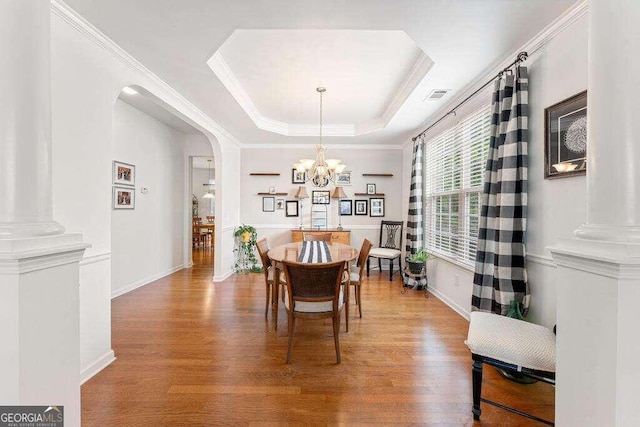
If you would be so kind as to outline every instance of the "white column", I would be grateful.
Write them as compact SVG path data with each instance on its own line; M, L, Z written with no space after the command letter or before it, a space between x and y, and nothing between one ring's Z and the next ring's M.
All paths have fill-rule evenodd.
M63 228L52 220L51 167L51 101L50 78L50 5L48 0L3 0L0 4L0 203L0 239L18 236L32 236L58 234L64 232Z
M587 223L576 230L575 238L562 240L551 251L558 266L557 283L557 357L556 424L563 426L636 426L640 417L640 341L638 331L638 319L640 298L640 123L640 57L636 54L640 48L640 0L589 0L588 124Z
M64 405L65 425L80 426L79 278L79 262L86 247L80 234L62 234L65 229L52 220L51 157L50 52L50 0L1 0L0 5L0 405Z

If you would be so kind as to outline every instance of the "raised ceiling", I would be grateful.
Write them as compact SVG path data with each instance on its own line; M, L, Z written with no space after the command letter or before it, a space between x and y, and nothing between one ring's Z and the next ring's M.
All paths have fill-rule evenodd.
M236 30L208 61L210 67L240 105L259 128L289 136L314 136L319 134L319 95L314 88L321 86L327 89L323 96L323 130L325 135L342 136L360 135L384 128L434 64L426 55L403 31L331 30Z
M314 89L322 84L327 87L325 111L329 131L332 125L337 135L326 139L329 144L401 145L420 130L425 121L478 76L513 53L574 4L576 0L323 0L242 0L193 0L182 2L171 0L66 0L67 4L184 96L244 144L314 144L313 129L317 129L318 96ZM231 72L221 79L209 66L216 55L220 55ZM434 89L452 89L440 102L424 102L424 98ZM411 70L420 66L420 58L424 60L424 75L411 81ZM246 98L238 102L238 87L244 91ZM239 85L229 90L229 75ZM400 102L392 103L392 94L400 94ZM410 88L401 88L406 81Z

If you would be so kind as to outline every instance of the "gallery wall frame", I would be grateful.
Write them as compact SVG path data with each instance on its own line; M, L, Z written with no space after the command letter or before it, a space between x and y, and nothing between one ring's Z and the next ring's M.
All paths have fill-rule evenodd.
M265 212L274 212L275 210L275 197L267 196L269 197L263 197L262 200L262 211Z
M112 186L112 208L115 210L131 210L135 209L135 188L131 187L119 186Z
M326 190L327 191L324 190L320 191L312 191L312 204L319 204L326 205L330 204L330 191Z
M361 215L365 216L368 215L368 200L355 200L354 207L355 205L355 209L354 211L355 215Z
M385 217L385 209L384 205L385 199L383 198L369 198L369 213L371 217Z
M286 207L285 213L286 217L298 217L299 215L299 204L298 200L287 200L285 205Z
M135 165L122 162L114 160L112 164L113 184L121 186L135 186L136 172Z

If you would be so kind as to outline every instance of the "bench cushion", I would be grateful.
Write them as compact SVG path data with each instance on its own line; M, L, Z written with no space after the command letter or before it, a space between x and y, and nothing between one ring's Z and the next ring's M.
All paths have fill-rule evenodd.
M546 327L515 319L490 313L474 311L470 316L470 324L466 344L474 354L498 360L521 367L548 372L555 372L555 335Z

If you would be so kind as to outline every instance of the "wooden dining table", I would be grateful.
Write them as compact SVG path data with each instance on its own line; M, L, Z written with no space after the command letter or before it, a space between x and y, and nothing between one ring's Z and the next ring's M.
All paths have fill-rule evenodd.
M280 276L282 269L282 261L289 261L298 262L298 258L302 250L303 242L296 242L282 245L269 249L268 256L272 262L274 270L274 282L272 298L273 316L275 324L275 329L277 330L278 309ZM331 256L332 262L343 261L350 263L358 258L359 250L348 245L334 242L327 242ZM349 264L346 269L349 270ZM348 303L348 297L345 302Z
M211 239L210 244L212 248L214 243L215 237L215 223L213 222L196 222L198 223L193 223L193 227L199 229L200 231L205 230L207 230L211 232Z

